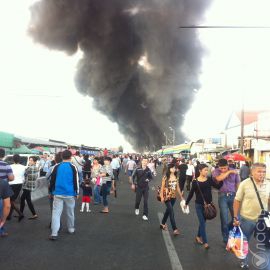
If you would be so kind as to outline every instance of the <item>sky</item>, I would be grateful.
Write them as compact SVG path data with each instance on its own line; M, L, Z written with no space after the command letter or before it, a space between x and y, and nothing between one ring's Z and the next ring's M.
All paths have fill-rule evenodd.
M193 140L203 137L214 137L224 130L225 126L232 111L240 111L243 105L245 110L255 110L270 109L269 103L270 93L269 68L270 58L270 28L268 29L202 29L199 31L200 39L206 50L206 52L203 62L202 72L200 80L202 85L191 108L185 118L185 123L182 129ZM204 25L217 25L224 26L228 25L249 26L270 26L270 19L269 15L270 5L270 1L266 0L213 0L213 4L206 14L206 19Z
M27 35L27 28L30 17L29 6L36 1L30 0L19 1L9 0L1 3L0 30L1 34L0 67L0 95L2 113L0 130L31 137L61 140L71 143L103 147L116 147L123 145L125 151L131 151L132 147L119 132L116 123L112 123L104 116L93 109L92 104L93 100L78 93L74 84L74 77L76 70L76 65L81 56L80 52L71 57L64 53L50 50L41 45L33 43L32 39ZM197 31L206 52L203 61L201 77L201 86L189 111L186 115L184 127L178 127L183 130L191 140L214 136L223 130L230 114L234 110L241 110L243 102L246 110L269 108L269 77L268 73L270 60L270 29L205 29ZM270 19L268 15L270 8L270 0L213 0L212 7L207 11L204 24L211 25L270 25Z

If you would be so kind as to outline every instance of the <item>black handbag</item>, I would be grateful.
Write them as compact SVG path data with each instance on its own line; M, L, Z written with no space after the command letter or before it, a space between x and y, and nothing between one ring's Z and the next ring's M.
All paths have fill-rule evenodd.
M256 224L255 230L254 232L254 236L257 240L259 242L263 244L267 247L270 248L270 228L269 223L268 225L266 221L267 219L270 223L270 213L264 209L259 193L252 177L250 177L251 180L255 189L259 202L261 209L261 213Z
M209 205L207 202L206 202L202 192L199 185L198 180L195 180L197 184L198 188L199 191L203 199L204 203L204 213L203 213L206 220L210 220L214 219L217 215L217 211L215 206L212 201Z

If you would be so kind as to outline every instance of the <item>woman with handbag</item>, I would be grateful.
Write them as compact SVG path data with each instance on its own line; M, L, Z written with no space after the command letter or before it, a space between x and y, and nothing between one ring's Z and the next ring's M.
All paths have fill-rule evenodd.
M166 222L169 216L170 220L173 231L173 233L175 236L179 235L179 230L177 229L175 220L173 207L176 201L176 198L177 192L182 200L183 199L181 190L180 190L177 176L177 172L175 166L175 164L169 164L167 168L166 175L163 177L162 182L160 193L161 202L164 202L166 206L166 210L163 217L162 222L159 227L163 230L167 230L167 227Z
M200 174L199 177L192 182L192 186L187 199L185 207L186 208L195 193L196 194L195 207L199 222L199 227L197 235L195 239L196 243L203 245L205 249L209 249L209 247L206 232L206 219L210 219L214 217L216 213L213 213L212 217L207 217L207 207L211 205L211 210L216 210L212 202L212 186L219 189L222 185L222 182L217 183L213 181L212 177L208 177L208 173L209 167L205 164L201 164L197 166Z

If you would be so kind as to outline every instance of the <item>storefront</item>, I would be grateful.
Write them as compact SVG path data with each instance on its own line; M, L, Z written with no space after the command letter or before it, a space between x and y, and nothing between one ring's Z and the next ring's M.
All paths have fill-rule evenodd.
M254 140L252 143L252 147L254 147L254 162L261 162L266 164L266 178L270 180L270 141L260 139L258 140Z

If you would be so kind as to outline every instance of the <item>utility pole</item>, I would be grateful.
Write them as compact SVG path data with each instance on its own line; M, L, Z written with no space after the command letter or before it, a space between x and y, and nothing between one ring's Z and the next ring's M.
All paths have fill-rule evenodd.
M243 154L244 154L244 148L243 150L244 144L244 100L242 104L241 115L241 131L240 146L240 153Z
M168 128L172 131L172 143L174 146L175 142L175 129L174 129L171 127Z
M167 147L168 143L168 138L165 132L164 131L165 140L165 144Z

